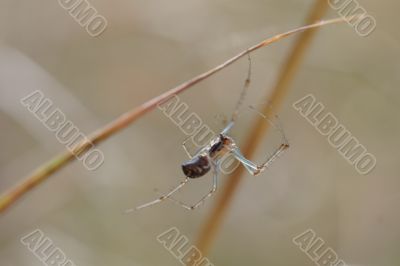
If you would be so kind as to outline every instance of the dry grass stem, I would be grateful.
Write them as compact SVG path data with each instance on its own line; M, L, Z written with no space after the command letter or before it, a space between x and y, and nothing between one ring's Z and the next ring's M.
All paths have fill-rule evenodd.
M285 38L293 34L320 27L325 25L344 22L345 18L338 18L329 20L322 21L286 32L264 40L257 44L243 51L214 68L211 69L158 96L153 98L139 106L123 114L104 127L91 134L87 141L80 143L75 150L77 154L81 153L90 147L92 143L96 145L128 126L148 112L152 110L159 104L173 95L178 94L192 87L196 84L220 71L249 53ZM74 153L67 150L66 151L51 159L33 172L21 182L7 191L0 197L0 212L4 211L25 194L45 180L54 173L58 171L75 159Z

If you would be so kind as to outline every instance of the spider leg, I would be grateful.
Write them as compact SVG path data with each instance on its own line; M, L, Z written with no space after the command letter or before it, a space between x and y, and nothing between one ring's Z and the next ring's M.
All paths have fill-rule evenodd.
M236 159L239 160L248 171L252 175L256 176L262 172L270 166L289 146L287 143L282 143L278 149L262 164L258 165L251 161L245 158L241 152L240 152L239 148L235 147L231 150L233 153Z
M218 180L219 174L217 166L214 165L213 170L214 168L213 185L210 191L205 195L196 203L193 205L188 205L171 197L166 197L170 200L184 208L189 210L193 210L197 208L201 205L217 190Z
M250 110L255 112L264 119L274 128L280 132L282 139L282 143L266 161L262 165L258 165L244 157L239 148L235 144L231 149L231 151L234 155L237 160L240 161L249 173L255 176L262 172L271 165L273 161L275 161L288 147L289 149L289 144L283 130L278 118L278 123L277 125L273 122L265 115L252 106L249 106Z
M182 182L168 193L152 201L141 205L131 209L126 210L125 213L129 213L135 210L137 210L151 206L155 204L159 203L168 198L173 194L179 190L188 182L189 178L187 176Z
M281 124L279 119L277 115L275 115L275 117L277 121L277 125L273 122L264 114L258 110L253 106L249 106L249 109L253 111L257 114L263 118L274 128L279 131L280 135L281 133L282 140L284 144L288 144L288 141L284 132Z
M228 123L226 127L222 130L220 134L226 135L229 131L234 125L234 123L236 122L232 121Z
M240 108L242 105L246 96L249 86L250 86L252 69L251 68L252 64L251 60L250 53L248 53L248 70L247 77L245 81L238 101L235 107L235 109L233 113L231 118L231 122L232 122L236 121L238 116L239 116L240 110Z

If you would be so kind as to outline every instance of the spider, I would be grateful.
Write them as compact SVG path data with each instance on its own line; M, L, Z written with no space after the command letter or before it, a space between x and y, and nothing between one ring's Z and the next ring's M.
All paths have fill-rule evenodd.
M206 145L198 150L193 157L189 152L186 143L190 137L182 143L183 148L190 158L181 165L185 178L182 182L169 192L154 200L131 209L125 210L128 212L145 208L161 202L167 199L176 203L182 207L189 210L194 210L204 203L217 189L220 168L219 168L221 160L227 153L231 153L245 168L251 175L256 176L269 167L273 161L279 157L289 146L288 142L281 127L276 125L263 114L253 107L249 107L255 112L270 123L275 128L279 131L282 137L282 144L269 156L265 162L259 165L245 158L232 137L227 134L232 129L239 114L239 110L242 104L248 87L250 83L251 69L251 61L250 54L248 54L249 67L247 77L245 81L241 95L235 109L229 122L223 130ZM213 184L211 190L196 203L192 205L188 205L171 197L175 193L187 184L189 180L205 176L209 171L213 171Z

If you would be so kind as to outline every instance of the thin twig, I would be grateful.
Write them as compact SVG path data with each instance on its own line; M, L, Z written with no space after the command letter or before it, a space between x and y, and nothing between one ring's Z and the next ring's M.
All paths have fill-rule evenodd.
M315 33L315 29L305 32L299 37L286 61L281 70L271 96L267 98L268 105L264 105L263 112L266 116L271 117L282 104L284 98L287 93L290 83L293 79L307 48L309 45ZM206 256L222 222L226 212L238 187L244 172L244 168L240 167L230 176L225 188L210 215L201 229L196 242L196 246L201 252L203 256ZM269 127L269 123L263 123L263 119L259 118L255 123L243 146L243 153L247 158L251 158L255 152L259 142L264 138ZM327 8L327 2L323 1L317 0L307 19L307 23L312 23L322 18Z
M184 91L225 68L247 54L258 49L266 46L296 33L315 28L330 24L344 22L345 18L336 18L301 27L267 39L243 51L216 67L199 75L188 81L176 87L171 89L166 92L123 114L107 125L94 133L85 141L81 143L77 146L75 154L79 154L91 147L91 143L97 144L123 129L148 112L152 110L160 103L164 101L173 95L178 94ZM0 199L0 213L5 210L18 199L32 189L45 180L53 173L57 171L75 159L74 152L66 151L49 161L37 169L23 181L5 193Z

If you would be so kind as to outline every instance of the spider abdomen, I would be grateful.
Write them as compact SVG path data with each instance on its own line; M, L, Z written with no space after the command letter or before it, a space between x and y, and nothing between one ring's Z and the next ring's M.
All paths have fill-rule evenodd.
M211 170L211 165L208 157L203 155L192 158L192 159L187 161L182 164L182 168L183 172L187 177L192 178L197 178L202 176L209 172L210 168Z

